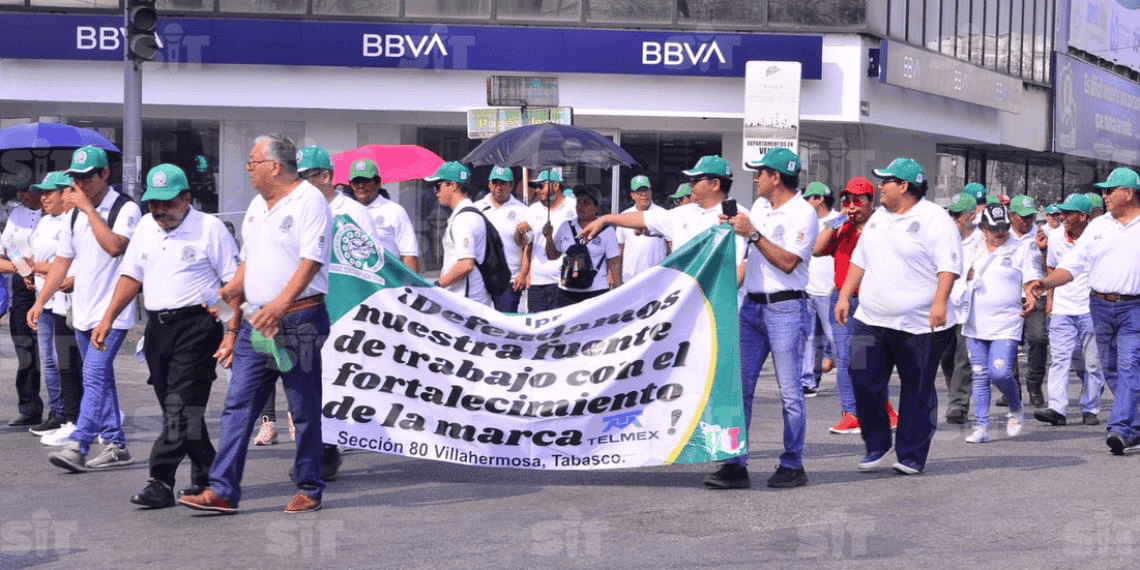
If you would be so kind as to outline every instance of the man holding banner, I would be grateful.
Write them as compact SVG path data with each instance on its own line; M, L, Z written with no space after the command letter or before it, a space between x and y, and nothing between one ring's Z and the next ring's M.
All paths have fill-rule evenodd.
M294 478L298 490L284 511L291 514L319 510L324 483L320 475L322 447L321 417L322 371L321 347L329 333L329 317L323 300L327 292L331 217L328 200L311 183L297 179L297 149L291 140L277 135L258 136L246 167L257 194L251 202L243 224L242 262L233 279L218 291L222 299L245 298L248 320L242 324L234 351L233 372L225 400L217 458L210 471L209 486L199 494L182 496L178 502L193 509L227 513L236 512L241 496L240 484L244 469L248 437L278 377L282 379L296 429L297 448L294 463Z
M777 469L767 482L767 487L784 488L802 486L808 482L802 459L806 428L804 397L800 381L806 312L806 288L809 278L808 264L818 231L816 211L798 193L800 162L798 156L787 148L777 147L768 151L759 161L746 163L748 167L757 170L754 186L757 196L766 199L771 205L754 207L752 215L738 215L729 219L736 234L746 236L749 249L744 284L747 295L740 310L740 341L745 429L750 428L752 403L761 367L771 352L781 394L784 429L784 449ZM705 486L716 489L748 488L751 484L747 470L747 454L726 461L716 472L706 476Z

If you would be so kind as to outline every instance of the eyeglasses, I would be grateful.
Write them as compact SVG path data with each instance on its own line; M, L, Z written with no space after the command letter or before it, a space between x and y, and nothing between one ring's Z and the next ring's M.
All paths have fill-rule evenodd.
M870 198L866 196L847 196L842 199L842 205L862 205L869 202Z
M85 182L94 178L98 172L99 169L94 169L84 173L75 173L69 174L73 182L80 183Z
M256 160L250 159L247 163L247 167L251 167L254 165L262 163L270 162L274 162L276 161L272 159L268 159Z
M899 178L890 177L892 178L886 178L881 181L880 186L892 183L896 184L900 184L905 181Z

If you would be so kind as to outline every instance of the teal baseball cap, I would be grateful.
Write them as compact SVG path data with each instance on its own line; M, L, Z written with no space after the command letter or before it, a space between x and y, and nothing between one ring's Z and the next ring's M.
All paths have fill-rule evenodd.
M722 157L715 155L707 155L700 158L696 164L692 169L681 171L687 176L691 178L696 178L707 175L725 178L731 178L732 174L731 169L726 161Z
M310 170L333 170L332 162L329 154L326 149L318 146L305 146L298 150L297 157L297 168L299 174Z
M1107 189L1121 187L1133 189L1140 189L1140 175L1135 171L1129 168L1123 167L1118 167L1112 171L1106 181L1099 183L1095 183L1094 186Z
M1054 206L1049 206L1055 208L1060 211L1078 212L1092 215L1091 214L1093 208L1092 203L1086 194L1080 193L1073 193L1066 198L1061 204Z
M514 179L512 170L508 167L498 165L494 165L489 176L488 180L499 180L509 182L513 182Z
M108 168L108 160L106 152L102 149L94 146L85 146L74 151L67 173L76 173L81 174L90 172L97 169Z
M552 182L562 183L563 179L561 173L554 169L549 169L541 172L533 181L537 183Z
M30 185L30 189L40 191L52 191L71 186L73 182L70 176L65 171L53 171L46 174L42 182L38 184L34 184Z
M1037 212L1035 201L1031 196L1025 195L1019 195L1012 198L1008 209L1013 213L1022 217L1035 216Z
M1092 209L1104 209L1104 202L1102 197L1098 194L1094 192L1084 193L1090 202Z
M974 210L977 206L977 199L974 194L963 190L958 196L956 201L946 206L946 208L949 212L956 213L960 213Z
M1059 214L1060 210L1057 204L1050 204L1045 209L1045 213L1048 215L1052 215Z
M449 161L441 165L433 175L424 178L424 180L430 183L434 183L442 181L448 181L461 184L465 184L469 181L471 174L469 169L461 163L454 161Z
M636 192L640 190L650 190L651 186L650 181L647 176L643 175L639 175L632 178L631 183L631 191Z
M359 178L371 179L380 177L377 165L371 159L361 159L352 162L350 169L349 181Z
M926 180L922 166L916 160L906 157L897 157L886 168L873 170L873 174L877 177L882 179L891 178L897 178L911 183L915 185L920 185Z
M985 186L979 183L973 182L966 185L963 189L963 193L968 194L974 198L976 202L981 200L985 200L987 193Z
M182 192L190 188L184 171L176 165L165 163L153 167L148 173L146 179L146 190L140 200L144 202L152 200L165 201L174 199Z
M746 163L746 167L753 170L758 170L763 167L767 167L783 174L793 176L798 174L801 166L800 159L794 152L787 148L781 147L774 147L769 150L757 161L750 161Z
M685 197L691 195L692 192L690 183L684 183L679 186L677 191L673 194L668 197L674 200L677 200Z
M827 185L819 181L812 181L807 187L803 193L803 197L816 196L827 196L831 195L831 192Z

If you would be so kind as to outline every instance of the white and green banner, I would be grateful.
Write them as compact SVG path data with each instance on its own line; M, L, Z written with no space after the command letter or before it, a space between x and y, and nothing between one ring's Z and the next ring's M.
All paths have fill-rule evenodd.
M328 300L332 332L323 349L323 434L326 443L428 459L481 466L544 469L619 468L722 460L747 452L742 406L734 242L728 226L712 228L642 275L605 295L566 308L534 314L508 315L432 286L389 255L379 256L373 243L344 216L336 218Z

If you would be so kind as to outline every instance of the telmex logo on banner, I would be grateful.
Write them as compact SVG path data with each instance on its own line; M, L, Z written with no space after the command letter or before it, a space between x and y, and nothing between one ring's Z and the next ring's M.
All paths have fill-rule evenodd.
M335 241L328 304L333 328L323 350L323 432L326 443L408 456L479 466L545 469L573 469L631 467L723 460L747 452L741 395L734 245L730 229L721 226L686 244L657 267L607 295L560 310L526 315L508 315L429 285L388 254L375 273L362 272L360 260L370 257L358 241ZM336 220L338 235L349 221L343 216Z

